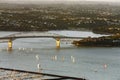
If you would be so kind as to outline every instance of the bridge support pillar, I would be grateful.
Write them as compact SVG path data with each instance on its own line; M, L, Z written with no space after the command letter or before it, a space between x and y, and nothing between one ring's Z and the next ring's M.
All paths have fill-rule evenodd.
M60 38L57 38L56 41L56 48L60 48Z
M12 41L13 40L9 39L8 44L8 51L12 51Z

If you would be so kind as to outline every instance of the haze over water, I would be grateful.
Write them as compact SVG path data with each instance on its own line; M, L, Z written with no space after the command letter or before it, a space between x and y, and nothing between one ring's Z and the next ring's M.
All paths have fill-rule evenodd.
M56 49L55 45L55 40L50 38L46 39L47 38L37 38L31 39L33 38L29 38L27 39L18 39L13 42L13 50L12 52L8 52L6 49L7 47L7 43L0 43L0 67L11 68L28 70L33 71L38 71L37 66L37 64L40 64L42 69L43 69L41 72L49 73L54 74L65 75L79 77L83 77L89 80L119 80L120 78L120 62L119 64L120 58L120 51L119 47L77 47L69 43L70 42L66 43L63 39L61 42L61 47L60 49ZM83 35L87 37L88 36L102 36L97 34L98 35L91 33L93 32L69 31L50 31L47 33L57 33L62 35L73 36L83 36ZM0 32L0 34L5 36L6 35L12 34L14 32Z
M89 3L96 2L103 2L104 3L105 2L110 3L108 2L112 3L110 2L115 3L120 3L120 1L118 0L18 0L20 1L16 0L0 0L0 3L26 3L24 4L29 3L27 4L31 3L29 4L34 3L38 3L36 4L43 3L72 3L70 2L75 3L81 3L82 2L87 3L91 2Z

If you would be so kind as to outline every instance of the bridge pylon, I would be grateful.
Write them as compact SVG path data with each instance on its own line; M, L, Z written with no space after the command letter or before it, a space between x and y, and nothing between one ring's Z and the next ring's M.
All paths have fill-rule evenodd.
M12 39L9 39L8 44L8 51L12 51Z
M56 48L60 48L60 38L56 38Z

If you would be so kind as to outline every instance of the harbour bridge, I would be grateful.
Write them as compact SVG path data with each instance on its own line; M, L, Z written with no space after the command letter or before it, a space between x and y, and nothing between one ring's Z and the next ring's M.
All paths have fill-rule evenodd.
M24 38L52 38L56 40L56 47L59 48L60 48L60 40L63 39L82 39L86 37L77 37L71 36L73 37L69 36L65 36L54 33L42 32L21 32L17 33L11 34L7 36L0 37L0 42L8 42L8 50L11 51L12 49L12 42L17 39Z

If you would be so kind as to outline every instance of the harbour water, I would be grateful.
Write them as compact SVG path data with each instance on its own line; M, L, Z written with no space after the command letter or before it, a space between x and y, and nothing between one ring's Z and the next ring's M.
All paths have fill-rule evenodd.
M118 47L77 47L63 40L61 42L61 47L60 49L56 49L56 44L54 39L50 38L27 38L25 39L18 39L14 41L13 42L13 51L9 52L6 48L7 48L7 43L0 43L0 67L11 68L23 70L38 71L38 65L43 70L39 70L42 72L54 74L70 76L77 77L85 78L89 80L120 80L120 48ZM67 36L73 36L86 37L90 36L94 37L103 36L99 34L95 34L91 32L77 31L50 31L47 33L54 33ZM0 32L0 36L4 36L15 33L17 32Z

